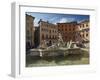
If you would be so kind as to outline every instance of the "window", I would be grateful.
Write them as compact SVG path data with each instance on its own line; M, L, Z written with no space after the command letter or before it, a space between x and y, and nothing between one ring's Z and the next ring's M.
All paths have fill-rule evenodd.
M86 27L88 27L88 24L86 24Z
M69 31L71 31L71 28L69 28Z
M61 25L58 25L58 29L60 26Z
M84 35L83 33L83 37L84 39Z
M60 31L60 29L57 30Z
M41 30L43 31L43 27Z
M55 38L54 34L53 36L53 40Z
M52 31L55 32L55 30Z
M67 29L64 30L67 31Z
M51 33L51 29L49 32Z
M81 33L80 36L81 38Z
M44 39L44 34L42 34L42 39Z
M88 37L88 33L87 32L86 37Z
M83 27L84 29L84 25L83 23Z
M45 30L48 32L48 29Z
M75 29L76 28L73 28L73 32Z
M81 29L81 24L80 27Z
M51 40L51 35L49 37Z

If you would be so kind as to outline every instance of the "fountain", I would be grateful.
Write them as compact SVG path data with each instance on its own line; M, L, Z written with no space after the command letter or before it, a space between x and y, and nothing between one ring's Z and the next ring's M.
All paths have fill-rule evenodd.
M73 51L76 51L80 49L75 45L77 43L73 43L71 39L68 43L67 41L65 46L65 42L63 41L61 33L58 33L58 39L56 43L51 45L52 46L48 46L47 43L47 42L45 39L40 46L38 47L40 48L34 49L29 50L31 51L31 53L35 55L36 54L40 56L40 57L47 56L56 56L61 54L66 55L68 55L70 52L72 55ZM73 44L73 45L72 46L72 44Z

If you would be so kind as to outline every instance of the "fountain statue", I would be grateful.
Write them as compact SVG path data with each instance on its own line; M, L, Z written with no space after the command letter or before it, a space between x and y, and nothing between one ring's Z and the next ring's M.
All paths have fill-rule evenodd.
M72 43L72 40L68 41L70 42L66 42L68 43L67 47L70 48Z
M64 46L62 45L64 44L61 33L58 33L58 43L57 41L58 47Z

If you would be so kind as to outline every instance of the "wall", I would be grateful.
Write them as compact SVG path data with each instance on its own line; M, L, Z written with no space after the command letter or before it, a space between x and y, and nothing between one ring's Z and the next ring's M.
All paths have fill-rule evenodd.
M11 2L15 1L16 0L2 0L0 2L0 11L1 9L0 14L0 80L14 80L14 78L10 77L10 72L11 68L10 70L11 64ZM100 75L100 60L99 56L100 57L99 47L100 41L99 43L100 39L100 35L99 37L100 31L99 32L100 28L100 23L97 23L96 27L97 26L98 26L95 31L97 32L95 38L95 42L92 44L95 44L94 49L96 50L94 54L98 55L97 56L97 72L95 73L88 73L84 74L86 73L74 74L69 74L61 75L59 76L55 74L55 76L37 76L31 77L19 78L16 80L22 80L20 79L25 80L100 80L99 73ZM57 5L62 6L66 6L68 4L83 6L87 6L87 8L90 6L96 6L98 10L97 16L98 18L97 17L97 22L99 22L100 20L100 4L99 6L100 1L98 0L17 0L16 1L33 2L34 2L33 6L35 4L40 5L57 6Z

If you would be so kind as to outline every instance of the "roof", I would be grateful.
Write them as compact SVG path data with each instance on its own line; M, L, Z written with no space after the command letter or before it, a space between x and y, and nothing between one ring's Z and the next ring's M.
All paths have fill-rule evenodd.
M85 23L90 21L88 20L84 20L79 23Z
M58 23L56 24L77 24L77 21L74 21L70 22Z
M48 21L43 21L41 18L38 23L39 24L41 22L53 25L56 25L52 23L51 23Z
M26 16L31 17L34 19L36 18L30 15L26 14Z

